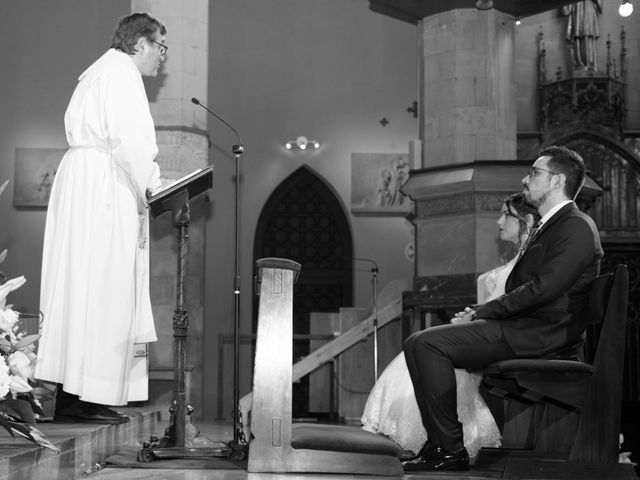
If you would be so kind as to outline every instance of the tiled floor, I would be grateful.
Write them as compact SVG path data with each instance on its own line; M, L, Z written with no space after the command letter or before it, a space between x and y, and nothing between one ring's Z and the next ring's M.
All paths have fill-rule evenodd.
M244 469L203 469L191 468L198 461L182 460L187 465L179 469L164 468L161 460L145 466L150 468L123 468L111 466L102 460L125 447L136 453L142 442L149 439L150 434L161 436L168 422L159 420L156 412L133 412L131 423L116 426L92 425L39 424L39 428L62 451L59 455L34 446L25 440L13 439L7 434L0 433L0 480L74 480L78 479L97 480L135 480L139 479L196 480L211 479L246 480L314 480L323 479L340 480L369 478L415 480L420 479L443 480L485 480L489 478L502 479L503 469L507 478L547 480L551 479L612 480L638 480L633 471L614 465L586 465L574 464L570 472L556 461L541 462L521 453L514 458L510 456L507 465L518 465L514 468L505 467L505 450L494 450L486 457L489 461L468 473L415 474L396 477L332 474L283 474L249 473ZM234 438L231 422L200 424L196 422L202 436L213 442L228 442ZM515 475L506 475L510 468Z
M85 478L89 480L137 480L141 479L168 480L202 480L206 479L245 480L316 480L325 478L333 480L349 480L371 478L383 479L387 478L391 480L402 478L407 480L421 478L454 480L458 479L471 480L492 478L485 476L474 476L453 474L431 475L427 477L423 475L406 475L402 477L385 477L375 476L371 477L362 475L292 474L249 473L245 470L204 470L192 469L178 470L161 468L162 461L157 461L158 469L116 468L107 466L101 470L94 473ZM231 423L206 423L197 425L202 435L214 442L222 441L227 442L233 439L233 428Z
M160 468L151 470L134 468L130 469L107 467L87 477L88 480L136 480L140 479L169 480L202 480L206 479L245 480L316 480L320 479L347 480L374 478L381 480L387 478L394 480L402 479L407 480L475 480L502 479L502 468L498 471L489 469L475 470L465 474L457 472L435 474L431 473L405 475L401 477L390 477L336 474L286 474L248 473L244 470L207 470L187 469L177 470L161 468L161 462L156 465ZM512 478L524 479L529 478L541 480L558 479L605 480L631 479L636 477L633 471L628 469L618 469L616 465L606 468L602 466L586 467L580 471L569 472L564 468L556 469L554 473L548 475L540 472L547 468L547 472L555 470L536 463L528 463L527 459L520 458L524 463L525 472L520 469ZM231 423L213 423L198 425L202 435L214 442L222 441L227 442L233 439L233 431Z

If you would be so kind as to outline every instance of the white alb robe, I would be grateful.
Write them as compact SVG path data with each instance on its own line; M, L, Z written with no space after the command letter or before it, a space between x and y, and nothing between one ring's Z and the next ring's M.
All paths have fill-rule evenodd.
M43 254L40 307L44 315L35 376L40 379L64 384L64 390L86 401L110 405L121 405L129 401L146 399L130 392L134 344L157 341L150 302L148 220L145 197L147 190L153 191L160 187L159 169L154 160L158 152L154 126L141 74L128 54L110 49L81 75L65 114L66 135L70 147L62 160L55 177L47 213Z

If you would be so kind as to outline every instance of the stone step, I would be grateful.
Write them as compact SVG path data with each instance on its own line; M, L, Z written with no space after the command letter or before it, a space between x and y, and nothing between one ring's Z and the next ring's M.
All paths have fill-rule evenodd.
M0 429L0 480L48 480L57 479L72 480L79 479L95 470L96 466L125 446L134 446L149 439L150 434L163 435L155 430L161 428L159 411L141 408L137 409L125 408L126 413L130 415L130 422L118 425L98 425L43 422L37 424L37 428L60 450L59 454L36 445L23 438L13 438L4 429Z

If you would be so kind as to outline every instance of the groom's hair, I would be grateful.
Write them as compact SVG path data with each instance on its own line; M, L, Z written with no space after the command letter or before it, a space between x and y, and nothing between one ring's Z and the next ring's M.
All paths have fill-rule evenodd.
M566 177L564 193L569 199L574 200L584 183L586 175L586 168L583 159L578 153L563 146L557 146L553 145L542 149L538 154L538 157L545 156L551 157L547 164L550 170L557 174L562 174Z

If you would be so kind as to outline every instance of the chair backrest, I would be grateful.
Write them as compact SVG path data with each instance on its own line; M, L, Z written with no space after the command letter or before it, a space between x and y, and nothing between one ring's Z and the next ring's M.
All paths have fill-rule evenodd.
M602 323L604 318L610 295L613 281L613 272L597 276L593 282L589 292L588 304L584 314L586 318L583 352L584 359L587 363L592 364L595 356L595 353L599 340Z
M628 273L626 265L616 265L610 281L611 286L607 297L603 304L593 305L594 310L604 305L598 341L593 362L594 367L608 370L607 366L601 363L608 363L612 359L620 359L620 373L624 359L627 319L628 289ZM596 297L602 294L599 290L592 291L593 303L599 303ZM607 286L603 285L602 289L603 301Z
M588 316L587 320L588 324L601 324L605 315L612 286L614 273L606 273L595 278L591 286L589 294L588 311Z
M570 457L573 460L596 462L617 462L621 414L627 319L628 287L628 273L626 265L617 265L610 279L611 286L606 297L606 284L599 291L601 280L594 287L592 302L594 310L602 307L603 314L593 362L594 374L585 395L584 403L574 445ZM596 314L593 320L597 320Z
M628 284L628 274L626 265L617 265L613 272L597 276L590 289L587 319L587 325L585 345L585 358L588 363L594 364L602 343L601 338L606 332L606 337L620 337L619 333L622 333L622 339L615 342L621 344L620 348L624 351L624 330L626 326L626 319ZM608 338L606 343L610 343L612 339ZM622 332L617 329L623 328Z

